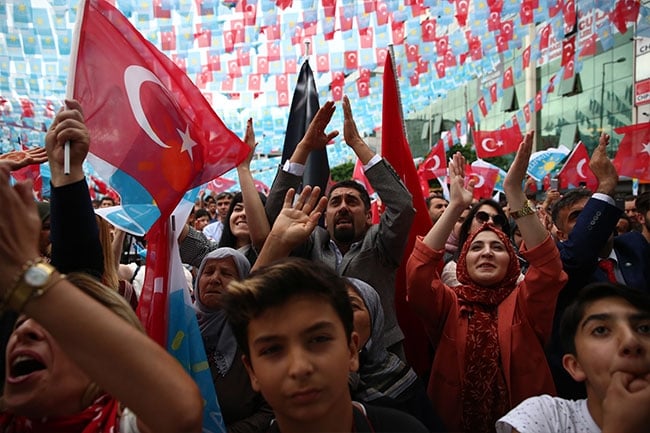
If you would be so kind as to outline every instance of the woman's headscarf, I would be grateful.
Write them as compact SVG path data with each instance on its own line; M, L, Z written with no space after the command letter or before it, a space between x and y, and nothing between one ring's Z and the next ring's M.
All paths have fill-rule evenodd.
M372 286L361 280L355 278L345 277L361 297L369 313L371 325L371 334L368 340L360 352L360 362L358 376L352 385L354 398L367 402L384 397L399 399L400 395L416 381L417 377L416 373L396 355L386 350L383 339L384 327L384 315L379 295Z
M453 288L459 299L461 316L468 317L468 326L466 340L463 381L461 396L463 411L462 425L464 431L480 432L493 431L495 422L509 410L509 397L501 362L498 334L498 320L497 307L515 289L520 272L519 262L514 248L507 235L487 221L475 233L471 234L463 246L458 260L457 277L461 285ZM479 285L469 277L466 258L471 245L478 234L485 231L493 231L505 247L510 259L507 271L502 281L489 287Z
M196 312L200 331L203 338L208 357L212 357L213 363L223 377L228 372L235 356L237 349L237 344L231 328L227 321L225 312L221 309L210 309L201 302L199 282L207 261L218 259L232 258L239 274L239 279L246 278L250 271L250 263L243 254L233 248L223 247L208 253L202 260L196 277L194 290L195 296L194 308Z

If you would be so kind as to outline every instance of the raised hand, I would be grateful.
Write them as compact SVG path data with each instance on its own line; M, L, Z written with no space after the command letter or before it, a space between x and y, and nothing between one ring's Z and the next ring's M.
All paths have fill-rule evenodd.
M339 134L337 129L326 134L325 130L328 126L332 118L336 108L333 101L327 101L318 111L312 120L301 142L310 150L315 150L324 149L327 144Z
M321 216L327 205L327 197L320 197L320 188L306 186L294 204L295 192L293 188L289 189L286 194L281 212L276 219L252 269L254 270L269 264L274 261L288 256L293 249L305 242L316 227Z
M450 199L450 203L452 202L460 204L463 210L472 203L475 180L471 179L465 186L465 172L466 160L460 152L456 152L453 156L449 164Z
M46 147L51 169L51 181L54 186L59 186L79 181L85 177L82 166L89 150L90 141L89 132L84 122L84 118L80 104L74 100L66 100L66 107L59 111L46 135ZM64 175L64 147L66 142L70 142L70 175Z
M602 133L599 140L599 144L594 151L589 164L590 168L598 180L599 183L597 192L603 193L608 195L613 196L618 182L618 174L613 164L607 155L606 148L609 142L610 137L607 133Z
M275 240L281 241L292 249L304 242L315 228L322 213L325 209L327 204L327 197L320 197L320 187L314 187L306 186L298 197L294 202L296 192L293 188L289 189L286 194L282 210L272 227L269 237L273 236Z
M367 145L359 133L355 122L352 113L351 105L348 97L344 95L343 99L344 121L344 139L347 145L352 149L363 164L366 164L375 154Z
M247 119L247 125L244 138L244 142L248 145L249 149L249 153L247 157L242 161L240 165L249 168L254 155L257 144L255 140L255 135L254 131L252 118Z
M13 151L0 155L0 161L7 161L7 166L12 171L17 170L32 164L41 164L47 161L47 151L45 147L37 147L24 151Z
M10 164L0 160L0 199L3 204L0 208L0 226L4 227L3 234L0 238L0 295L13 287L24 263L39 256L38 249L38 241L41 223L33 197L31 181L20 182L13 186L9 185Z
M525 179L530 157L532 152L532 147L534 139L534 131L528 131L519 147L514 160L508 171L504 181L504 190L507 196L510 191L511 196L515 191L521 191L523 196L522 184Z

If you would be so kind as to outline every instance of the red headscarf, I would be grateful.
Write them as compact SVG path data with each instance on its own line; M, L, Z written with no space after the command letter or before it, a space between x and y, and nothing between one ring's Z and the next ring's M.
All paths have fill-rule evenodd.
M107 394L102 394L86 409L75 415L34 420L7 412L0 413L0 431L4 433L110 433L119 431L118 425L119 421L119 402Z
M498 323L497 306L515 289L520 272L519 262L514 249L507 235L487 221L474 233L464 243L457 265L457 277L462 286L453 287L458 297L461 313L468 321L464 364L465 366L461 396L463 406L462 425L465 432L481 433L494 431L495 422L509 410L509 397L501 362L501 357L498 338ZM478 234L488 230L494 232L505 247L510 259L505 277L502 281L492 286L481 286L471 279L468 272L466 258L471 244Z

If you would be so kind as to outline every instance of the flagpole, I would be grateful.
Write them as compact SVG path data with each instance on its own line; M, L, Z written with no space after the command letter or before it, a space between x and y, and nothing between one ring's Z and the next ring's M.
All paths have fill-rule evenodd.
M77 64L78 50L80 31L85 13L87 0L80 0L77 10L77 15L74 30L73 32L70 56L70 63L66 88L66 99L69 100L73 99L74 95L74 86ZM64 148L64 175L70 175L70 141L66 141Z
M305 63L309 64L310 50L310 41L305 41ZM306 115L308 119L312 119L316 115L311 111L311 106L308 102L306 105ZM312 90L312 80L307 80L307 85L306 94L311 94ZM308 128L309 125L305 125L305 128Z

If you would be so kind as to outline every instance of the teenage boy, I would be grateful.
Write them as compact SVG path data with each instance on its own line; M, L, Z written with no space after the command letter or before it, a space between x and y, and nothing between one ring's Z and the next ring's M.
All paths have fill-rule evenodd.
M566 352L563 358L563 366L575 380L585 382L587 398L582 400L570 400L544 395L527 399L497 422L497 432L544 433L576 432L585 433L646 433L650 424L650 338L650 295L618 284L603 282L588 285L579 294L577 298L565 311L561 324L560 333Z
M242 358L249 374L253 389L261 393L273 409L276 417L268 432L296 433L313 432L424 432L428 431L419 421L407 414L387 408L376 409L352 401L348 386L348 374L358 368L358 335L353 330L353 312L344 281L324 265L298 258L288 258L252 273L248 279L230 284L227 292L222 295L221 302L238 343L244 354Z

